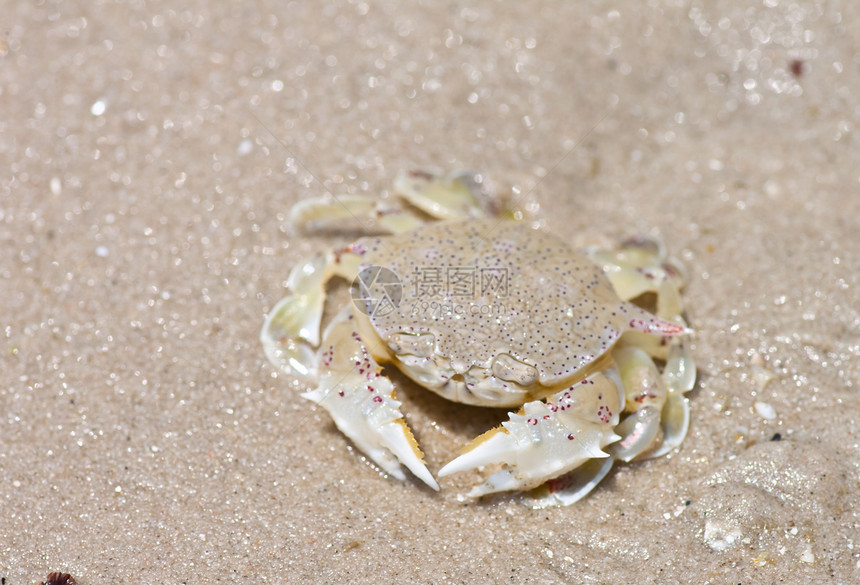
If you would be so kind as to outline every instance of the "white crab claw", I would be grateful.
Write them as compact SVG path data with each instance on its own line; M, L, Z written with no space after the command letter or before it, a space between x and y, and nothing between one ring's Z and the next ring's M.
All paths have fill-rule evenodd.
M368 352L354 328L353 320L348 311L340 314L327 329L320 350L319 358L325 369L321 372L319 386L301 396L315 402L327 410L338 428L351 439L355 446L386 472L399 479L406 479L399 465L404 465L416 476L436 491L440 487L422 461L423 456L400 411L401 403L394 398L394 387L390 380L381 374L381 368Z
M437 491L440 487L422 461L422 455L411 432L406 425L399 408L400 402L391 398L393 387L388 379L382 376L369 383L365 380L344 380L334 386L333 377L327 375L319 387L301 395L326 408L338 428L351 439L355 446L387 473L401 480L406 478L399 465L404 464L416 477Z
M547 402L537 401L526 403L519 414L512 413L502 427L494 429L478 438L465 448L462 454L440 470L439 477L491 464L503 464L504 468L473 489L468 495L472 498L495 492L510 490L530 489L577 468L589 459L609 457L602 448L620 438L612 431L619 408L619 394L614 382L605 374L595 374L577 385L548 398Z

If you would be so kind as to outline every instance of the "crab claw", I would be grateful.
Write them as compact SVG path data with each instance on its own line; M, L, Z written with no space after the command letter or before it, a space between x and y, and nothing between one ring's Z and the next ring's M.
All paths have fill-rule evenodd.
M319 387L301 395L315 402L327 410L338 428L364 453L385 472L399 479L405 479L401 464L434 490L440 488L422 460L423 456L400 411L400 402L394 398L394 387L390 380L381 374L381 368L366 349L354 327L353 317L346 311L338 316L327 329L320 349L319 360L325 367L320 376Z
M267 316L260 334L260 339L269 362L286 374L312 380L316 378L316 358L312 346L318 345L320 326L325 298L325 285L329 277L328 271L329 259L325 256L317 256L297 266L292 271L288 279L288 286L293 293L280 300Z
M519 413L511 413L508 421L476 439L465 448L461 455L439 470L440 477L490 464L504 464L503 469L489 477L485 482L470 491L469 498L501 491L530 489L569 472L591 459L609 457L602 449L620 438L613 431L621 405L618 387L608 375L598 373L543 401L533 401L525 404Z

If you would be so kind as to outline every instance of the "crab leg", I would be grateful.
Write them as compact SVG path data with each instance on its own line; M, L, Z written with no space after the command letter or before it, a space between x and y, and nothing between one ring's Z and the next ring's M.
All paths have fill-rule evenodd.
M475 218L496 214L498 205L482 188L474 173L463 171L443 175L424 171L414 171L400 174L394 183L394 194L409 205L405 207L398 202L383 200L375 196L357 195L343 195L336 197L321 197L300 201L291 209L290 224L301 230L310 232L329 231L352 231L395 234L409 232L426 222L416 210L438 220Z
M467 171L461 171L444 175L425 171L412 171L398 175L394 183L395 193L414 207L435 218L443 220L485 217L488 213L493 216L496 212L492 201L476 179L477 175Z
M662 409L661 419L662 441L658 447L644 456L648 458L659 457L678 447L683 442L688 430L690 417L689 410L689 400L683 395L694 388L696 377L696 372L691 353L687 345L681 342L670 345L668 359L663 371L662 376L668 390L667 399Z
M662 245L655 241L645 238L626 240L618 249L604 250L592 248L585 251L591 261L601 267L610 280L619 297L625 300L630 300L648 292L658 293L658 297L672 291L660 287L664 283L669 283L676 297L685 284L685 276L678 262L671 259L667 259ZM659 316L671 319L681 313L680 299L677 298L667 304L666 313L657 312Z
M303 264L299 264L292 270L288 279L288 285L293 293L280 300L268 315L260 334L260 339L268 360L282 372L309 380L316 379L316 359L312 346L319 344L319 332L325 298L325 285L330 276L328 271L329 259L325 256L316 256Z
M587 495L600 483L613 467L614 459L610 457L591 459L572 471L549 481L531 491L527 504L534 508L542 508L572 505Z
M597 373L543 401L533 401L525 404L520 413L511 413L508 421L476 439L466 447L460 455L440 470L440 477L490 464L504 464L503 469L489 477L486 482L472 490L468 495L473 498L500 491L529 489L571 471L591 459L609 457L602 449L620 438L614 432L622 402L617 383L606 373Z
M630 461L653 445L659 434L661 411L668 392L665 384L654 362L646 352L636 347L626 347L612 351L619 371L626 400L626 410L633 412L615 429L623 438L611 448L614 458L624 461Z
M354 231L374 233L389 233L393 234L406 232L416 229L424 222L413 213L387 205L385 202L376 197L357 195L343 195L336 198L319 197L301 201L292 208L290 216L290 223L300 230L309 232L330 231ZM349 229L345 230L346 225Z
M317 380L317 359L313 348L319 345L321 320L326 296L325 289L327 282L334 276L352 278L357 272L361 258L347 250L338 254L318 255L293 268L288 278L287 285L291 293L279 301L268 314L260 334L260 339L269 362L282 372L309 381Z
M627 462L637 457L651 458L660 456L679 446L685 437L689 423L689 408L685 393L692 389L695 382L695 370L692 366L692 358L689 351L681 341L670 344L667 363L661 375L650 356L642 349L632 346L623 347L613 350L613 357L616 362L621 378L626 400L626 411L631 413L615 429L623 438L611 447L613 457Z
M647 293L656 294L655 314L663 319L671 321L684 328L686 324L682 315L683 309L680 292L685 283L685 275L680 263L672 259L667 259L662 244L646 238L636 238L624 242L619 248L610 250L591 248L584 251L590 260L601 268L609 279L617 295L624 300L628 301ZM663 360L667 359L669 346L663 338L638 331L628 331L625 335L625 340L628 345L635 345L646 350L651 357Z
M349 311L343 311L328 327L319 351L319 361L325 368L320 371L318 387L301 395L326 409L339 429L352 440L354 444L385 472L399 479L406 479L400 465L406 466L413 474L435 490L440 488L422 461L423 456L400 411L400 402L394 398L394 388L390 380L381 374L381 368L369 353L355 329L354 320Z

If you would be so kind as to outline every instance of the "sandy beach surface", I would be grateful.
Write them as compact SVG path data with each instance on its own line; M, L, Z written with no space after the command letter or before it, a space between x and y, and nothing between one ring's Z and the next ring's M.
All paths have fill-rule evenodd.
M859 582L860 376L860 9L851 2L369 2L5 2L0 21L0 574L6 585L33 584L52 571L69 571L81 585L111 583L834 583ZM516 189L523 207L574 244L646 234L660 239L689 271L685 297L700 380L691 398L691 430L680 450L662 458L618 467L588 498L571 507L532 511L514 494L474 502L461 496L481 478L477 471L443 479L441 492L385 476L361 457L318 407L298 397L305 387L269 366L257 339L265 314L284 295L287 271L308 255L349 241L345 235L297 236L286 219L295 202L330 193L387 195L398 171L426 167L481 170L499 191ZM470 439L503 419L503 412L453 405L394 375L399 397L434 474Z

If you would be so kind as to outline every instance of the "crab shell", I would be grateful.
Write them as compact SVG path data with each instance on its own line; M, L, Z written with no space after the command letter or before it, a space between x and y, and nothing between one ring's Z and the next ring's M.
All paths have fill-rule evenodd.
M604 272L556 236L514 221L488 219L431 223L403 234L360 240L349 249L362 257L363 267L382 266L394 272L400 279L400 301L378 306L379 287L360 287L356 326L370 353L378 362L392 363L416 382L450 400L473 405L504 407L518 406L568 388L596 372L606 369L609 351L625 331L634 330L659 335L676 335L684 329L619 299Z

